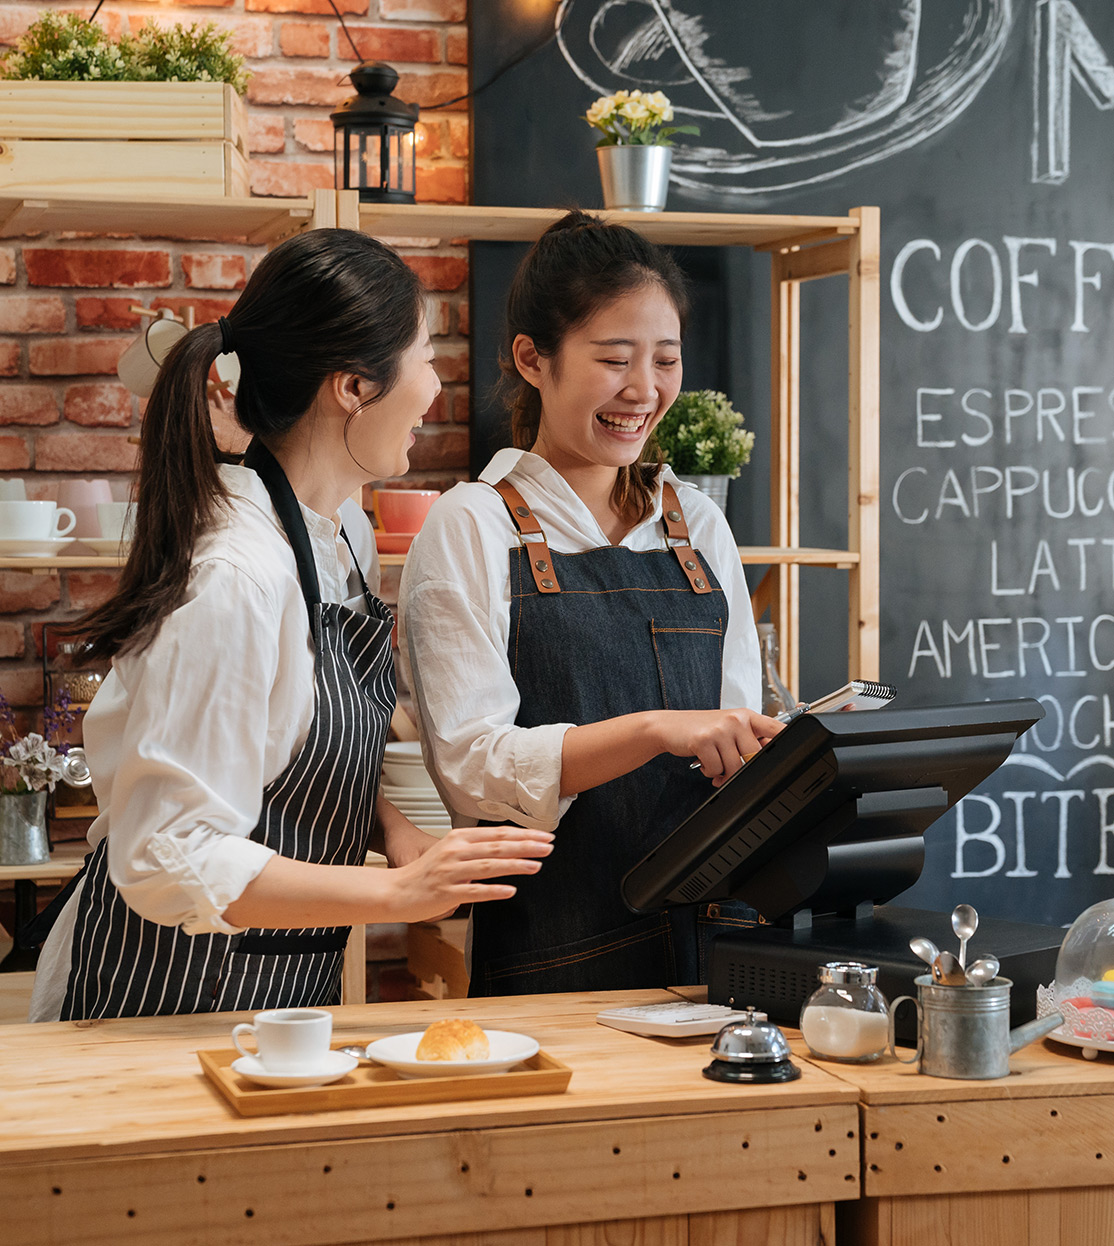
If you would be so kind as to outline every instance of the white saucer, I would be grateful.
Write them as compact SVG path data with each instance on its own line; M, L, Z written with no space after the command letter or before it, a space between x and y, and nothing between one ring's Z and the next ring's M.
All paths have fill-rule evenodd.
M90 548L99 555L119 555L123 556L127 554L130 542L115 538L103 538L84 537L78 538L80 543Z
M52 538L24 539L0 539L0 557L10 557L35 556L46 557L58 554L63 548L74 543L75 538L71 536Z
M390 1036L373 1041L366 1050L369 1058L394 1070L403 1078L417 1078L503 1073L520 1063L533 1057L539 1049L538 1041L525 1035L498 1030L485 1030L491 1053L489 1059L428 1061L416 1059L416 1049L425 1031Z
M232 1063L231 1067L234 1072L258 1084L269 1087L291 1087L321 1085L336 1081L358 1066L358 1058L339 1051L330 1051L327 1058L319 1069L300 1073L280 1074L267 1071L256 1056L241 1056Z

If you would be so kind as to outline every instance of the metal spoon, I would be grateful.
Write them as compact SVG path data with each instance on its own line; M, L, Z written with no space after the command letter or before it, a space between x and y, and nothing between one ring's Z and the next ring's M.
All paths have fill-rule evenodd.
M1000 968L1000 963L997 957L991 954L974 961L971 966L966 969L966 979L969 984L975 986L984 986L998 975Z
M935 959L932 966L932 978L937 985L958 986L966 985L966 976L957 958L951 952L943 951Z
M338 1051L364 1061L375 1063L367 1054L367 1049L366 1045L345 1045L335 1049Z
M925 937L915 937L910 940L910 949L930 967L939 955L939 949L931 940Z
M966 950L968 941L973 935L977 929L979 920L977 912L972 906L964 904L958 904L952 912L951 922L953 930L960 941L959 966L964 969L966 963Z

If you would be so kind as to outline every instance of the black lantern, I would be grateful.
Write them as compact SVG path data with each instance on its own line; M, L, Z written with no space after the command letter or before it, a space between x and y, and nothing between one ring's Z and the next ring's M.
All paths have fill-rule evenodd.
M415 128L420 108L395 98L391 94L398 81L398 73L383 61L359 64L349 75L358 95L345 101L331 116L335 129L334 149L336 186L345 189L358 189L360 202L395 203L415 203Z

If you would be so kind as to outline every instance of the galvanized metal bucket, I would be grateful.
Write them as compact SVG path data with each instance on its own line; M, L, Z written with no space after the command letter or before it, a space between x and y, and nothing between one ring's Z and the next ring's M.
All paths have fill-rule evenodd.
M977 1080L1008 1076L1010 1054L1054 1029L1061 1022L1059 1016L1041 1018L1011 1031L1009 1024L1011 980L999 976L983 986L948 986L935 983L930 974L916 977L917 997L901 996L891 1002L889 1046L894 1056L903 1063L919 1062L919 1072L938 1077ZM898 1055L895 1045L894 1019L898 1005L905 1000L913 1001L918 1013L918 1044L912 1057L905 1059Z
M631 145L622 144L596 148L605 208L635 211L662 211L665 205L668 189L672 151L670 147L655 145Z
M46 791L0 795L0 865L25 865L45 863L50 860L49 844L46 822Z

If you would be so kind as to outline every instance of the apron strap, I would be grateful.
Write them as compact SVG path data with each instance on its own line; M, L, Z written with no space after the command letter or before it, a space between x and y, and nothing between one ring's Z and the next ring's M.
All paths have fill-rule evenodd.
M529 555L530 569L539 593L548 595L561 592L560 586L552 566L552 560L542 527L518 491L505 478L492 486L500 495L519 534L521 543ZM528 536L540 538L528 541L523 538Z
M244 456L244 464L259 475L272 501L281 524L292 546L302 593L308 610L312 631L314 624L314 607L322 604L317 570L308 534L298 501L280 465L264 444L259 439L253 439Z
M700 561L700 557L692 548L686 521L674 487L668 482L663 482L662 490L663 518L667 543L677 558L682 570L695 593L702 594L713 591L709 584L707 574ZM672 544L675 539L681 543Z

